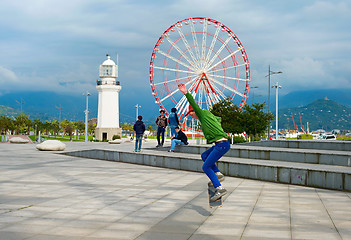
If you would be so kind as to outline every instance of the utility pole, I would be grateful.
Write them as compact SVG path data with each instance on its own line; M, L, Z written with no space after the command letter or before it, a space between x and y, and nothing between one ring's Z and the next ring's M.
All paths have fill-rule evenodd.
M63 108L61 105L61 103L59 107L55 106L59 111L59 125L61 122L61 111Z
M21 102L20 102L16 100L17 103L20 104L21 110L21 116L23 112L22 111L22 105L25 104L25 103L21 97Z

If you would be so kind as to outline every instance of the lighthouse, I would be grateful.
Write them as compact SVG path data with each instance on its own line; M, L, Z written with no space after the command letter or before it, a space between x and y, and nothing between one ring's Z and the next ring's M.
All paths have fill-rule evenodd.
M119 81L117 81L118 73L118 66L111 58L107 53L107 59L100 65L99 70L99 74L100 80L98 80L96 88L98 92L98 111L97 126L95 130L95 138L100 141L107 140L112 140L113 135L117 135L121 136L122 132L119 126L119 92L121 88Z

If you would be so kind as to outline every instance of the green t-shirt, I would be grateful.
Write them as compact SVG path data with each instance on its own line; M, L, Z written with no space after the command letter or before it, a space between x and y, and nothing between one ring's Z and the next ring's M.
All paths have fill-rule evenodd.
M220 117L217 117L207 110L203 110L198 106L190 93L189 92L185 94L185 95L190 104L194 110L198 118L198 119L201 123L201 127L205 137L208 141L210 143L212 143L218 140L223 138L227 138L227 135L224 131L221 126L221 121Z

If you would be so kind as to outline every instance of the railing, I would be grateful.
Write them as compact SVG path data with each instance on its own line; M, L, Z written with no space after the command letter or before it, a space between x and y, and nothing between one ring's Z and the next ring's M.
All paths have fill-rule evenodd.
M120 85L120 82L118 81L114 82L110 83L112 82L103 81L99 80L101 81L96 81L97 83L97 85Z

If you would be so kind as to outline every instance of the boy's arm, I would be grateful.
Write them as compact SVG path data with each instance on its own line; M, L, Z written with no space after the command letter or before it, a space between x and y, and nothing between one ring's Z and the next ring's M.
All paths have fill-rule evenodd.
M180 84L179 83L178 88L186 97L189 103L192 107L197 115L198 115L199 112L201 115L202 110L196 103L191 94L188 92L186 87L185 84Z

